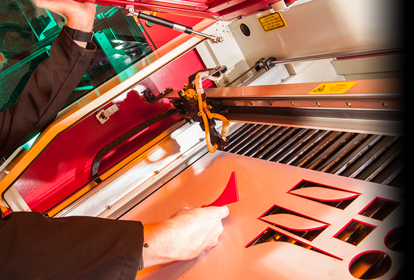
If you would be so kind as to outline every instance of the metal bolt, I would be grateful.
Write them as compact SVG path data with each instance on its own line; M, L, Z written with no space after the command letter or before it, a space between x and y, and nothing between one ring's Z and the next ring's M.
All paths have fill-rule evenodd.
M295 106L294 102L290 102L291 105L294 106Z
M155 170L154 173L156 175L160 173L160 171L159 170Z
M351 102L346 102L346 105L349 107L351 107Z
M316 102L316 105L319 107L322 105L318 102Z
M383 102L382 104L384 108L387 108L388 107L388 103L387 102Z
M112 208L111 205L108 205L105 207L109 210Z

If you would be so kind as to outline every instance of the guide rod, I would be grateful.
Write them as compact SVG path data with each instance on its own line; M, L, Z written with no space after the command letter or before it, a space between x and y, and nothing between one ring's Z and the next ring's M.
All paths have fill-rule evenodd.
M271 65L282 64L286 64L299 61L303 61L323 59L353 56L372 55L376 55L394 53L403 51L403 48L400 46L391 46L389 47L381 47L364 49L348 51L339 52L323 54L309 56L303 57L294 58L282 60L277 60L269 62Z
M190 27L183 25L164 19L144 13L140 12L136 12L134 8L130 7L126 9L126 15L129 16L136 16L140 19L142 19L158 25L184 33L198 35L204 37L208 39L213 43L219 43L223 41L222 37L205 34L194 30Z

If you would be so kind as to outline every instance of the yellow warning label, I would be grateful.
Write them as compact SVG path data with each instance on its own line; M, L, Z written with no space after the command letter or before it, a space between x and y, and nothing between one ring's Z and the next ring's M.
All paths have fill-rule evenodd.
M344 93L352 87L357 82L335 82L331 83L323 83L319 85L308 94L329 94L340 93Z
M272 31L276 29L282 28L287 26L282 16L279 12L275 12L277 13L272 13L259 17L258 20L260 23L264 31L267 32Z

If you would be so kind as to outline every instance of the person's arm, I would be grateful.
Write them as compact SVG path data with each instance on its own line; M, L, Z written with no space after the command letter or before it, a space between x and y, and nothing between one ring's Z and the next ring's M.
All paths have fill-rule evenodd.
M0 279L84 279L93 280L134 279L138 270L142 268L143 230L142 223L135 221L121 221L90 217L45 218L42 214L34 212L15 212L0 221L0 274Z
M63 29L52 45L49 58L37 67L22 92L16 104L12 104L7 110L0 111L0 156L6 156L40 131L44 129L52 122L82 78L96 49L95 44L91 43L86 48L86 43L73 41ZM72 28L87 32L92 30L95 11L95 6L90 3L82 3L69 0L52 1L48 0L34 0L38 6L61 14L67 18L67 25Z
M136 273L143 268L175 261L189 260L197 257L204 251L216 245L223 230L222 221L229 213L229 209L225 206L189 209L184 208L180 210L168 220L153 224L143 226L139 221L121 221L89 217L44 218L40 213L32 212L20 212L12 213L0 222L0 246L2 250L0 257L0 275L5 279L97 279L101 280L110 279L135 279ZM148 246L144 247L145 242Z

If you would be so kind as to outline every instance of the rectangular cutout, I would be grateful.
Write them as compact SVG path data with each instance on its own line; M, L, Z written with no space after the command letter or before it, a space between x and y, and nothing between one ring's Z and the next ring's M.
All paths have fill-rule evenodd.
M337 233L334 237L341 240L351 244L353 245L357 245L371 233L375 228L375 226L364 223L361 222L356 220L353 220L349 223Z
M365 208L359 213L360 215L372 218L378 220L382 221L391 213L398 207L399 203L392 201L376 197L366 208Z

